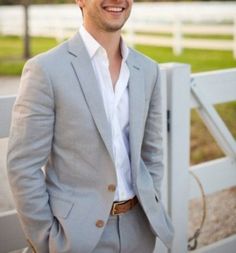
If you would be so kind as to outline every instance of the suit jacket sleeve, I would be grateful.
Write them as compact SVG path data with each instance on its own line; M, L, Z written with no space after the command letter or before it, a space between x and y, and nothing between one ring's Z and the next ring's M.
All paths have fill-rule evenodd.
M149 108L144 131L144 136L142 146L141 156L149 172L152 177L155 190L158 198L161 198L161 185L163 177L164 166L163 161L163 137L162 130L163 132L162 111L161 93L160 72L158 65L156 71L154 88L153 88L150 100Z
M12 190L20 220L27 239L37 252L48 253L48 241L49 233L53 220L53 216L48 203L48 194L46 189L45 178L42 168L46 163L49 156L53 134L54 114L54 109L53 94L49 78L46 73L34 59L29 61L24 68L21 80L19 93L15 103L12 118L12 122L9 141L7 162L9 182Z

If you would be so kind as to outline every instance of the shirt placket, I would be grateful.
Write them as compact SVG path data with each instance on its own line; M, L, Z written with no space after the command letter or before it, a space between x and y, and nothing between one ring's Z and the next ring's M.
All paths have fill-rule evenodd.
M122 134L120 122L118 116L118 110L119 104L124 93L125 92L128 80L128 73L124 71L125 66L124 65L124 60L122 63L120 77L122 76L122 78L119 78L116 87L114 95L115 100L114 107L114 115L113 113L114 120L115 136L114 143L116 147L115 148L117 155L118 159L117 160L117 170L118 178L120 179L119 186L119 190L118 195L119 199L126 199L127 197L125 193L127 192L128 188L126 184L127 180L130 184L130 178L131 176L129 174L130 170L128 169L129 165L130 164L125 164L129 161L128 152L125 145ZM124 172L124 171L129 171L125 173Z
M128 190L127 181L130 182L130 176L128 172L124 173L124 170L130 166L126 164L129 160L128 156L126 147L124 143L120 124L118 114L118 107L122 96L125 91L128 80L127 72L124 71L124 67L125 62L122 61L121 71L120 76L116 85L115 90L113 90L112 82L109 70L109 64L107 56L105 50L101 49L99 54L103 67L99 69L101 70L105 89L103 89L103 98L105 102L105 108L108 119L110 123L112 135L112 143L113 153L114 157L117 176L117 189L115 193L115 199L126 199L127 197L125 193ZM122 74L124 77L120 78Z

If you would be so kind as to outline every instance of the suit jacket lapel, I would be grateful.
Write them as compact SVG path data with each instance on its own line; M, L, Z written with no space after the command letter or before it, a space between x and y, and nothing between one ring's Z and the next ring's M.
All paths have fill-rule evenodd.
M93 117L98 130L113 161L114 163L114 159L112 149L112 138L111 129L107 119L102 96L95 74L92 66L91 61L85 46L78 32L68 43L69 47L69 53L75 56L71 62L73 68L76 74L82 89L85 98L91 113Z
M139 65L135 60L135 55L131 49L127 62L130 71L129 90L129 114L130 126L129 130L130 140L131 162L132 168L135 168L135 162L137 162L140 154L139 152L141 147L143 135L144 114L145 102L145 89L144 78L142 70Z

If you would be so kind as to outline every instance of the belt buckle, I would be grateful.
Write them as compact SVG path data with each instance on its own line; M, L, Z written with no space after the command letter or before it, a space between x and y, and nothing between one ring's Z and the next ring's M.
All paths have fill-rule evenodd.
M127 202L128 201L122 201L118 202L113 202L111 213L113 215L118 215L120 214L115 212L117 212L116 207L120 205L121 204L123 204Z
M116 207L120 204L118 203L113 203L111 213L113 215L117 215L117 214L116 211L117 213Z

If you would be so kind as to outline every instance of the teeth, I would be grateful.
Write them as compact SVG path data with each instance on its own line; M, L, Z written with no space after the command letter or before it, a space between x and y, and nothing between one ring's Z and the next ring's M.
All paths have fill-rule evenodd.
M122 10L122 8L120 7L107 7L106 9L107 11L116 12L121 12Z

